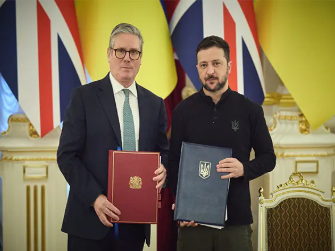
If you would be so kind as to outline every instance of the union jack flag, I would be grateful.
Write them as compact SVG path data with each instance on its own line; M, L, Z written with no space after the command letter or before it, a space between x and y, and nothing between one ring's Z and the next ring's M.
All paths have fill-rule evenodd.
M59 125L63 118L66 107L69 102L71 90L76 87L86 83L85 73L75 10L74 0L0 0L0 72L20 104L25 113L41 137L45 135Z
M196 63L196 48L199 42L205 37L212 35L216 35L221 37L227 41L230 46L230 58L233 63L232 69L228 81L230 88L243 94L250 99L260 104L263 102L265 92L262 68L254 13L253 1L235 0L207 0L203 1L189 0L179 0L174 3L174 11L171 19L169 23L171 37L174 49L186 73L198 91L202 86L197 74Z

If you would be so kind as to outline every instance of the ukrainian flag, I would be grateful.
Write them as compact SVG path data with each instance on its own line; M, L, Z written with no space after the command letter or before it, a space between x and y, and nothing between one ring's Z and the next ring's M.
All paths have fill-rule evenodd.
M332 117L335 113L335 82L334 78L335 66L334 62L335 58L335 0L292 0L288 1L270 0L255 0L255 10L259 41L266 55L279 76L291 94L313 128L316 129Z
M110 35L113 28L120 23L129 23L139 28L142 34L144 41L142 63L139 73L135 79L138 83L164 99L170 94L175 87L177 82L177 77L173 55L173 51L168 26L163 8L159 0L76 0L76 10L82 47L85 66L92 80L97 80L103 78L109 70L109 65L107 61L107 51Z

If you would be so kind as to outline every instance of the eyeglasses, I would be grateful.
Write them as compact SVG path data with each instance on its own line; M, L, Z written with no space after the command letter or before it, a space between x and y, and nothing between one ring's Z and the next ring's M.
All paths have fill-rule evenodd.
M115 56L119 59L123 59L126 55L127 51L129 54L130 59L134 60L138 60L141 54L141 52L137 50L132 50L128 51L121 48L117 49L109 48L113 50L114 50L115 54Z

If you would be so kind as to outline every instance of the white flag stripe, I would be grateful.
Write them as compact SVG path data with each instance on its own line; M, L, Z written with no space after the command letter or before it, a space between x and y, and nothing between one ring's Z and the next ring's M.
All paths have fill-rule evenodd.
M51 51L52 71L52 83L53 103L53 119L54 127L60 124L60 104L59 83L59 71L58 50L58 36L53 23L51 23Z
M39 134L41 133L40 129L40 116L39 89L38 50L37 17L37 1L16 1L16 8L17 50L18 60L17 58L18 84L18 99L21 107L23 107L25 113L32 123Z
M53 26L57 32L61 39L72 61L80 80L82 85L86 84L85 72L81 60L79 53L71 33L66 23L64 18L57 5L54 0L39 0L44 9L49 17L51 21Z
M204 37L215 35L224 38L224 25L223 2L221 1L204 1L202 2L203 6L203 37Z
M175 60L179 60L178 56L176 52L174 52L173 55Z
M255 66L257 72L261 82L262 88L264 94L265 96L265 88L263 75L261 62L260 60L260 56L257 49L256 43L252 34L249 26L245 16L237 0L223 0L226 6L232 17L235 21L236 25L236 29L238 28L240 31L243 38L248 49Z
M242 41L242 37L240 31L238 27L236 27L236 60L235 67L237 67L237 89L239 93L244 94L244 81L243 60L243 54Z
M181 18L186 12L193 4L196 0L184 0L180 1L175 10L169 24L170 35L172 36L174 30L179 22Z
M0 9L1 7L6 0L0 0Z

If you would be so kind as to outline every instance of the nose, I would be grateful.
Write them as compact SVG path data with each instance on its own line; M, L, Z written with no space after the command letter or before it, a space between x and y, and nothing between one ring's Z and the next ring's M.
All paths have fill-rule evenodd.
M209 75L212 75L214 72L214 67L212 65L208 65L207 70L207 72L205 72Z
M131 61L130 56L130 52L126 52L126 54L124 58L122 59L126 61Z

